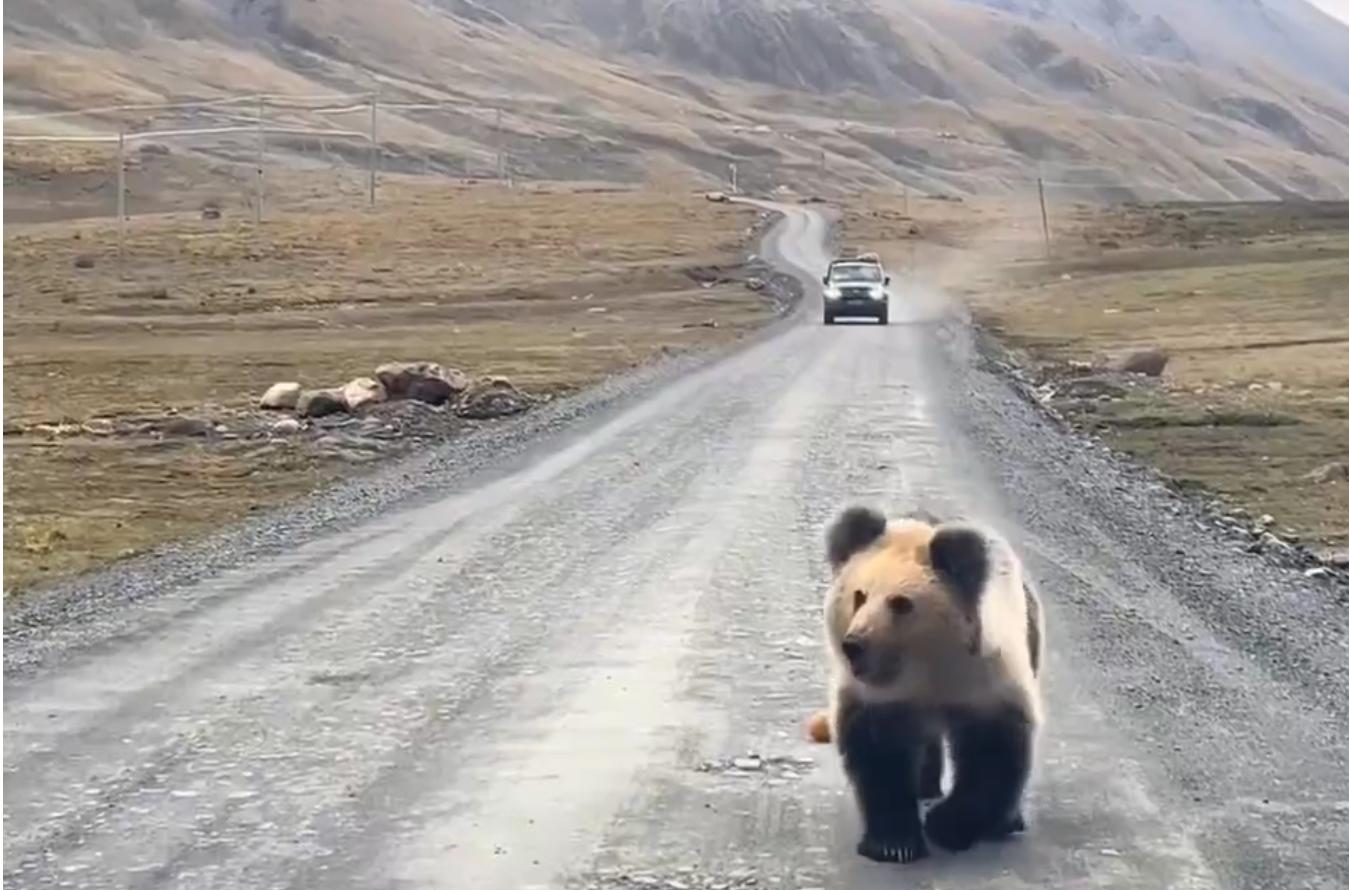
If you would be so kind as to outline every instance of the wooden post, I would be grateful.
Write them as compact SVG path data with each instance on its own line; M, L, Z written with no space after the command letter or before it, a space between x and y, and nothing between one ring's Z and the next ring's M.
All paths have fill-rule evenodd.
M1043 177L1037 177L1037 183L1042 222L1042 228L1044 241L1045 255L1047 259L1050 255L1050 245L1051 241L1050 232L1047 214L1047 207L1045 195Z
M909 193L907 183L902 183L903 191L903 212L906 219L910 216Z
M737 165L733 162L729 163L730 186L732 194L738 194L738 172Z

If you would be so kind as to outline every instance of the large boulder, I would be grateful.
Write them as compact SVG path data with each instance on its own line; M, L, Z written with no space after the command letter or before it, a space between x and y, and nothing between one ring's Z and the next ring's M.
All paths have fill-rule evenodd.
M389 399L412 399L434 405L440 405L454 400L469 387L470 380L463 372L456 369L447 369L437 363L427 362L396 362L382 365L376 369L375 375Z
M1169 362L1169 354L1162 349L1152 348L1134 352L1126 356L1120 364L1120 371L1152 377L1160 377Z
M309 390L302 392L297 401L295 408L297 414L302 417L321 417L346 412L348 407L341 390L331 389L324 390Z
M455 413L462 417L473 419L491 419L519 413L528 409L532 405L532 400L505 378L496 377L483 379L474 384L463 394L455 408Z
M377 380L367 377L360 377L352 380L343 387L342 394L348 409L354 412L367 405L376 404L386 401L386 391L384 386Z
M302 392L302 385L297 382L279 382L274 384L264 393L259 402L259 406L264 409L291 409L295 408Z

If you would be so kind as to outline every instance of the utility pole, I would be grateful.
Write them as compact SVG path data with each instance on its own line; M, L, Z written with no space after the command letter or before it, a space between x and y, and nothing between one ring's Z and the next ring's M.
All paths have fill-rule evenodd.
M378 160L377 123L377 93L371 93L370 100L369 157L369 168L368 197L369 205L373 207L376 201L376 184Z
M1046 260L1050 255L1050 247L1051 239L1047 213L1047 207L1044 186L1044 182L1042 177L1037 177L1037 183L1042 221L1042 227Z
M265 97L259 95L257 113L257 164L255 184L255 224L260 225L263 219L264 185L265 131Z
M126 231L126 209L125 200L126 196L125 175L125 131L119 131L118 137L117 160L117 194L116 207L118 223L118 253L119 271L124 271Z
M494 140L496 151L496 156L497 178L504 182L506 177L502 127L502 110L499 106L495 111L495 119Z

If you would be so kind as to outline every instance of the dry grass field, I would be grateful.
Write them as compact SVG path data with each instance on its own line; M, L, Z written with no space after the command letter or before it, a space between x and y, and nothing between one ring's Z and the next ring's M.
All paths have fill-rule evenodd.
M95 220L7 227L5 237L5 586L11 591L204 530L306 492L375 455L333 446L321 429L301 436L273 435L255 400L275 380L297 380L311 386L339 385L390 360L431 360L476 376L503 375L535 397L569 392L659 355L725 343L774 315L773 305L739 280L708 285L698 268L739 264L756 214L687 193L541 186L527 189L394 182L383 187L377 208L280 213L258 229L236 215L208 221L195 214L137 216L129 227L126 255L119 263L115 228ZM202 419L215 429L205 435L174 434Z
M1114 446L1155 464L1183 484L1198 486L1257 516L1270 514L1279 528L1311 543L1342 545L1349 541L1349 478L1319 469L1349 462L1349 204L1141 205L1104 209L1063 204L1055 213L1052 261L1044 262L1037 207L1030 203L977 207L925 201L911 207L917 225L933 243L918 248L918 267L971 306L982 323L1037 369L1047 387L1068 395L1072 376L1112 367L1133 350L1157 347L1169 352L1171 361L1159 382L1099 387L1089 397L1053 399L1076 423L1104 434ZM845 224L851 241L879 244L895 265L908 260L907 227L897 199L882 199L851 214Z

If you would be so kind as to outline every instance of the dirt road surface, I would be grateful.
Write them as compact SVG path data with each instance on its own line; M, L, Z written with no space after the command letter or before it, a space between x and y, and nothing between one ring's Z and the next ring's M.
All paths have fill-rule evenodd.
M891 326L822 325L814 287L797 316L740 351L685 373L637 381L508 448L446 452L398 475L407 491L324 507L322 522L279 519L248 537L106 574L12 610L6 622L4 887L379 888L675 887L1220 888L1349 887L1349 641L1341 590L1247 557L1148 475L1065 436L988 368L959 312L898 285ZM873 865L854 855L858 821L833 751L804 741L801 721L825 700L821 651L822 529L837 509L853 501L985 518L1021 545L1048 604L1048 717L1023 838L905 867ZM789 207L764 253L817 282L828 225L816 212Z

